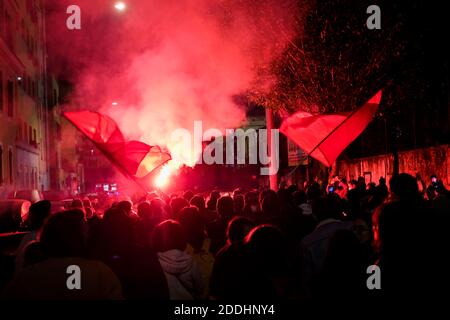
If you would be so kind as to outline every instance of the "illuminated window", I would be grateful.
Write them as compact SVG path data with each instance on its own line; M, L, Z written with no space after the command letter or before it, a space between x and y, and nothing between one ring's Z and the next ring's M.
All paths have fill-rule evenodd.
M13 154L11 150L9 150L9 172L10 180L10 184L13 184L14 180L13 179Z
M0 71L0 112L3 111L3 103L4 105L3 98L3 73L4 72Z
M8 115L9 117L13 117L14 115L14 86L12 81L8 81L7 86L7 97Z
M0 184L3 184L3 149L1 145L0 148Z

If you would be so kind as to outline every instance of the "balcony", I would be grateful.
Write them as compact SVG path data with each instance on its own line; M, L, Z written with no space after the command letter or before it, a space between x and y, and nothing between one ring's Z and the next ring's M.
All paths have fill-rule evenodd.
M37 141L31 141L29 145L32 147L36 148L36 150L39 146L39 143L38 145Z

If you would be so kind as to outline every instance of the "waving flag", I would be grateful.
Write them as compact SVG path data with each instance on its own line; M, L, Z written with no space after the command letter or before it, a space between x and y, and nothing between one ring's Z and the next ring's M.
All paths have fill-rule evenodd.
M170 154L162 151L158 146L150 146L142 142L136 141L126 141L114 120L107 116L97 112L87 111L80 111L78 112L65 112L63 115L79 130L90 140L94 143L103 154L123 173L134 180L144 178L148 175L171 159Z
M280 131L312 157L316 159L328 167L332 165L345 148L360 135L371 121L378 107L381 100L382 93L380 90L376 95L371 98L365 105L353 112L349 113L345 113L324 115L315 115L305 112L298 112L283 121Z

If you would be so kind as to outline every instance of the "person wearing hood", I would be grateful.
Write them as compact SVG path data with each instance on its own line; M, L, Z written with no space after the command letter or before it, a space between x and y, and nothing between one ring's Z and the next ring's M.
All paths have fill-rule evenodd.
M158 258L165 275L169 289L169 295L171 300L191 300L204 298L203 295L206 286L200 270L197 264L192 257L192 256L185 252L187 245L187 239L183 228L180 223L174 220L166 220L156 226L152 234L151 242L153 250L157 252Z

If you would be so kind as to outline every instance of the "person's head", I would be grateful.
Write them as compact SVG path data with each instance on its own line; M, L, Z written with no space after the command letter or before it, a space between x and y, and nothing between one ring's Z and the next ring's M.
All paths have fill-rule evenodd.
M356 189L358 183L357 180L353 179L351 181L350 179L349 186L349 190L353 190Z
M294 204L297 206L299 206L307 202L306 192L302 190L298 191L297 191L293 193Z
M287 189L287 193L290 195L293 195L297 190L298 192L298 186L296 185L290 184L292 185L289 185Z
M162 200L164 202L165 206L168 206L170 203L170 199L169 195L161 191L159 192L159 196L158 198Z
M71 208L74 209L83 209L84 205L83 207L83 202L79 199L74 199L71 204Z
M202 247L204 240L206 237L206 233L202 218L197 207L193 206L189 206L182 209L179 215L178 220L183 227L186 233L187 239L189 243L194 249L198 250Z
M321 196L321 194L320 185L316 182L313 183L313 184L309 186L306 193L308 201L313 201Z
M245 243L251 246L253 250L255 250L263 254L266 252L268 253L277 251L281 247L285 244L283 236L280 230L274 226L267 224L257 226L250 230L250 231L244 239Z
M275 191L269 189L265 189L263 190L259 193L258 202L259 205L261 209L262 207L262 203L264 199L267 195L275 193Z
M92 206L91 202L89 198L85 198L82 202L83 203L83 207L86 208L91 208Z
M435 174L432 174L430 177L432 185L433 184L437 183L438 179L437 175Z
M172 213L172 218L176 219L178 216L180 211L185 207L189 205L189 204L186 200L186 199L180 197L176 197L171 200L170 205Z
M193 197L192 198L190 201L190 205L193 206L197 207L200 211L203 211L205 208L205 202L204 198L200 195L197 195Z
M86 236L86 229L83 210L78 209L74 209L57 213L49 217L44 226L40 238L41 248L46 257L79 257L83 255Z
M151 214L152 218L157 219L164 220L165 217L166 219L166 204L163 200L159 198L155 198L150 202Z
M242 195L244 193L242 189L243 188L236 188L233 192L233 198L234 198L239 195Z
M353 222L352 230L358 239L358 240L361 245L370 243L373 239L372 232L372 225L370 220L357 217Z
M220 192L217 190L213 190L210 194L210 200L218 200L220 197Z
M293 200L292 193L289 192L288 189L279 189L277 193L278 199L280 206L290 205L293 204Z
M405 173L401 173L401 174L393 176L390 181L390 190L399 200L403 200L407 201L412 200L417 200L419 197L419 192L417 182L414 177L410 175Z
M244 242L252 257L259 266L272 274L280 272L286 265L286 251L287 249L285 240L280 230L271 225L261 225L252 229L245 238Z
M113 201L111 204L110 208L117 208L119 203L118 201Z
M370 182L367 187L368 191L373 193L374 191L375 193L376 184L374 182Z
M183 197L187 202L191 202L189 201L194 197L194 193L191 191L190 190L186 191L183 195Z
M325 196L315 199L312 205L313 214L314 214L318 221L322 221L328 219L340 219L342 211L341 203L338 196L330 194Z
M120 229L122 226L130 224L130 219L128 215L121 209L117 207L115 208L111 208L105 211L103 218L103 224L106 228L110 228L116 230L116 229Z
M361 190L361 191L365 191L366 190L366 186L365 179L364 177L358 177L357 184L357 188Z
M437 196L437 192L435 187L431 185L427 187L426 191L426 195L428 200L434 200Z
M238 242L243 240L254 226L254 224L250 219L240 216L236 216L228 223L227 230L226 232L228 241L230 243Z
M213 190L210 194L209 200L208 200L207 204L207 208L212 211L215 211L217 206L217 201L220 197L220 192L216 190Z
M122 201L120 201L116 207L122 210L128 215L129 215L132 209L132 203L130 201L126 200Z
M217 212L219 216L225 219L228 219L232 217L234 213L234 206L233 199L229 196L223 196L217 200Z
M104 246L104 252L101 253L107 255L114 254L125 254L129 249L132 243L133 237L133 231L131 218L121 209L117 208L111 208L106 211L103 218L102 223L102 239Z
M37 230L41 229L44 224L45 220L50 216L51 210L51 202L47 200L43 200L32 204L29 209L28 221L28 225L31 230Z
M374 242L375 248L384 254L385 256L387 252L390 256L397 251L401 253L407 248L404 246L409 246L414 232L410 227L412 221L417 217L409 217L403 212L402 208L398 208L401 204L397 202L392 202L377 208L374 213L372 219Z
M145 200L150 203L151 201L152 200L156 198L158 198L158 193L154 192L148 192L145 196Z
M248 206L254 205L258 206L258 196L257 192L253 191L250 191L246 193L245 196L244 201L245 199L245 205Z
M272 192L268 192L266 196L262 199L261 207L262 213L266 216L273 216L278 214L280 210L280 203L279 198L276 192L269 190Z
M185 231L180 223L174 220L167 220L157 225L154 229L151 236L151 245L152 249L156 252L164 252L172 250L177 250L184 251L187 245L187 241Z
M139 204L137 208L137 213L140 219L150 219L151 217L151 209L150 204L146 201L144 201Z
M435 188L438 195L444 196L448 196L449 194L449 190L447 190L442 180L439 180L437 183Z
M233 200L234 202L234 209L235 213L241 213L243 212L244 204L244 196L241 194L239 194L235 196Z

